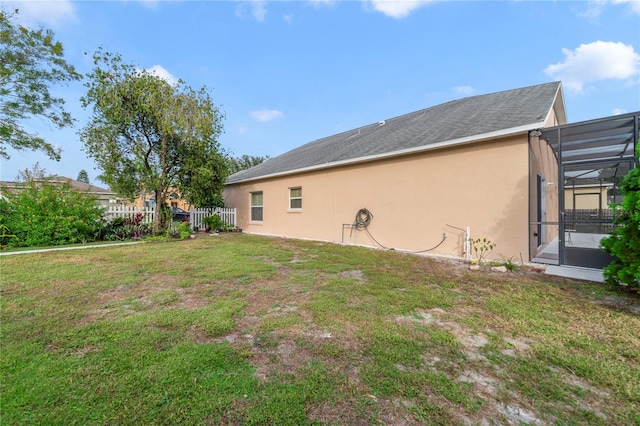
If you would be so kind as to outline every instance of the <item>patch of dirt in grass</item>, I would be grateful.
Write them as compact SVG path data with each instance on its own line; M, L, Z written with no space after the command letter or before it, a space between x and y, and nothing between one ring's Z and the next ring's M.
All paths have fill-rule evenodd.
M375 404L378 409L379 419L380 424L389 425L399 425L404 426L425 424L425 420L416 418L417 417L410 412L411 409L415 408L415 404L411 401L398 398L388 399L376 398L374 397Z
M103 308L101 309L94 309L89 311L85 315L78 323L78 325L82 326L90 324L97 321L105 319L110 316L117 310L109 308Z
M574 375L569 375L565 378L565 382L571 385L587 390L592 393L600 397L605 397L603 398L609 397L609 393L593 386L592 386L582 379Z
M123 310L129 314L135 314L149 309L159 304L164 308L178 308L190 310L202 308L211 303L211 299L206 296L203 291L208 286L204 284L185 288L176 285L177 277L171 276L162 276L162 279L155 277L150 277L138 284L119 285L111 289L102 291L96 293L94 304L101 307L87 312L84 317L80 320L79 324L84 325L107 318L119 310ZM168 295L158 298L154 298L158 293L172 291L178 295L177 300L172 300ZM124 304L127 300L131 300L130 304Z
M416 310L415 314L411 316L396 316L395 319L396 322L405 322L421 324L425 325L434 322L434 317L431 313L425 312L421 310Z
M203 285L186 288L177 287L174 289L179 295L179 299L171 306L183 309L192 310L202 308L206 306L212 302L209 298L203 297L200 290L204 287L206 287Z
M364 281L366 280L364 274L364 272L360 270L351 270L347 271L342 271L336 275L342 278L348 278L355 279L359 281Z
M472 360L482 360L487 359L480 353L479 349L486 345L488 342L488 338L482 334L474 334L469 332L466 328L455 322L437 320L435 323L453 334L464 349L463 352Z
M534 413L528 410L515 406L503 404L498 404L497 407L499 413L503 415L506 420L508 424L518 425L522 424L535 425L541 425L546 423L536 417Z
M484 397L495 397L498 392L498 379L484 375L476 371L466 370L461 373L457 380L457 381L471 383L478 394Z
M352 401L333 404L315 404L308 407L307 413L307 417L312 423L327 424L337 424L361 426L371 425L370 419L363 417L369 417L373 414L367 410L360 414L355 407L356 403Z
M95 259L90 258L89 256L83 255L66 255L57 259L52 261L52 263L56 263L73 264L78 265L82 264L93 263Z
M590 301L595 304L606 306L620 312L628 313L636 316L640 316L640 294L635 300L628 297L623 299L622 297L608 296L598 299Z
M527 351L530 347L530 345L522 339L511 338L509 337L504 337L504 341L508 343L514 347L511 349L506 349L502 352L506 354L510 354L517 352L523 352ZM506 353L506 351L511 351L508 353Z
M221 339L214 339L207 336L207 334L198 327L196 325L192 324L187 332L186 337L191 341L200 344L220 342L223 340Z
M86 345L81 348L78 348L72 352L72 356L73 355L77 357L83 357L88 354L91 353L98 352L98 349L90 345Z

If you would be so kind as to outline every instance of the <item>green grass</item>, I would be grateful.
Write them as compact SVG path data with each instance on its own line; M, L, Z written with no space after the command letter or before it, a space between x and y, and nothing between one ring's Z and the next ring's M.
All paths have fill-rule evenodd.
M0 317L0 414L3 425L42 424L292 424L398 424L526 423L533 421L563 424L640 424L640 298L602 285L586 284L529 273L504 274L471 273L460 266L411 255L330 244L230 234L214 238L1 257Z

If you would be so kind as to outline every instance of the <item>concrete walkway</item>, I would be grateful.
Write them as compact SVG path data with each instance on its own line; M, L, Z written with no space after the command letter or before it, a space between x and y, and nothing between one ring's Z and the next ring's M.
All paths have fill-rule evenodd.
M142 242L136 241L134 242L127 242L108 244L101 244L81 246L65 247L52 248L42 249L26 250L22 251L0 252L0 256L20 255L25 254L40 253L56 251L76 250L83 249L101 248L140 244Z
M545 270L545 274L557 276L579 280L604 283L603 271L599 269L586 268L582 267L548 265Z

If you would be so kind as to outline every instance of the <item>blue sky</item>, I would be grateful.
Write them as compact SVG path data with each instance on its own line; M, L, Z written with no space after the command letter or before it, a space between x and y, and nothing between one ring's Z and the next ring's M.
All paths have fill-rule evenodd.
M574 122L640 110L640 0L556 1L245 1L3 1L3 7L20 9L19 19L22 25L51 28L64 46L66 57L82 74L91 71L91 54L101 45L105 50L121 54L125 61L146 69L154 68L167 79L181 79L196 89L206 85L225 116L221 146L236 155L277 155L315 139L463 97L517 88L558 80L563 82L569 121ZM86 123L90 113L81 109L79 99L85 93L82 83L54 88L54 93L67 99L67 108L78 121L74 129L57 130L39 119L27 121L24 126L63 148L61 162L49 161L45 155L29 151L10 151L11 160L0 160L0 179L13 180L20 171L38 162L50 173L76 178L80 169L86 169L93 184L100 173L83 152L77 133Z

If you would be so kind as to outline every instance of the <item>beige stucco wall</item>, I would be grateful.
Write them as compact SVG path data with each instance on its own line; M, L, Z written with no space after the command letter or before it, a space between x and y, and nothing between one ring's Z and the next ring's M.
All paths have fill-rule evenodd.
M343 225L353 223L358 209L366 207L373 215L369 230L375 239L387 247L415 251L433 247L441 241L444 232L447 236L446 242L431 253L463 256L463 232L446 225L464 228L470 226L472 238L485 237L497 244L490 257L499 259L501 255L528 258L528 137L524 134L515 137L431 151L425 153L289 176L227 186L225 190L226 205L237 208L238 226L250 233L341 242ZM250 222L250 194L254 191L264 191L264 220L260 223ZM344 227L345 243L372 246L377 246L363 231L351 233L350 227ZM290 187L302 187L302 211L289 211L289 191Z
M568 210L574 209L574 195L575 193L576 204L575 209L598 209L608 209L607 193L607 186L598 187L600 186L591 186L589 187L585 187L565 188L565 208Z

